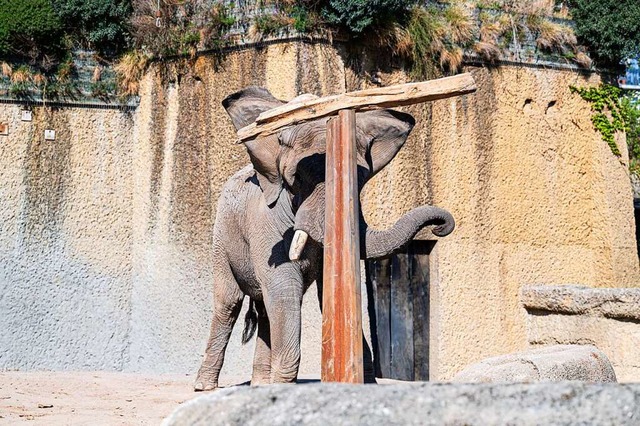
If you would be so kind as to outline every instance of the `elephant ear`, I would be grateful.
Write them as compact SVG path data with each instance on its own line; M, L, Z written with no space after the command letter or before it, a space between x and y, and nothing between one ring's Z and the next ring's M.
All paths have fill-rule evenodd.
M261 87L251 86L230 95L221 102L223 106L229 115L237 131L238 130L254 122L261 113L283 105L285 103L277 99L267 90Z
M269 136L244 142L252 163L257 173L257 178L268 206L272 206L277 200L282 189L282 179L278 170L279 143L277 136ZM229 96L222 101L223 106L229 115L237 131L238 130L254 122L261 113L285 104L276 98L267 90L263 88L253 86L244 89Z
M388 164L395 156L403 146L415 124L415 120L411 115L393 110L375 110L356 114L356 119L357 135L358 143L364 145L366 150L365 159L370 171L369 177L373 176Z

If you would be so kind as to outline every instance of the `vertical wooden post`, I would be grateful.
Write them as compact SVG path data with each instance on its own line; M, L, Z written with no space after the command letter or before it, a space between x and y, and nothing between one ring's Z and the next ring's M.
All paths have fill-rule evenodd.
M361 306L360 277L359 210L355 130L355 110L341 110L338 115L327 122L326 175L326 196L324 254L323 309L322 332L322 361L321 378L323 382L364 383L363 359L362 312Z

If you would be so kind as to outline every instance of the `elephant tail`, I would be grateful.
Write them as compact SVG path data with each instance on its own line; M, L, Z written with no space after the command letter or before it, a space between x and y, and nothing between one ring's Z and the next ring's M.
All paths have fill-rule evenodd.
M242 336L242 343L245 344L252 338L255 333L257 326L258 318L258 314L256 309L254 300L250 298L250 304L247 312L245 318L245 324Z

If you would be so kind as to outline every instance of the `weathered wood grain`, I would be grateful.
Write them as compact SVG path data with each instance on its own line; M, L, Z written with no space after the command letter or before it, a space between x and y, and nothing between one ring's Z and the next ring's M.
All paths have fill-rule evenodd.
M357 192L357 174L355 128L355 111L351 110L339 111L338 117L330 119L327 126L325 231L323 283L322 355L321 378L323 382L364 383L362 318L360 283L359 210Z
M414 352L414 380L419 381L429 381L429 341L430 331L429 280L430 271L429 262L429 254L434 242L422 241L415 241L410 245L411 277L411 288L413 304L413 330Z
M410 280L411 273L408 253L398 253L392 258L391 279L391 299L390 314L391 336L391 365L390 378L409 381L414 380L414 357L413 324L413 307Z
M391 358L390 313L391 283L391 259L381 259L374 261L369 261L370 280L373 287L373 292L375 299L375 336L371 335L374 342L374 359L377 377L386 378L390 378Z
M254 123L239 130L238 135L241 142L254 138L259 135L266 136L286 127L309 120L334 115L340 110L349 109L360 111L381 108L391 108L453 97L471 93L476 90L476 84L471 74L465 73L459 75L421 82L397 85L352 92L309 100L304 102L287 104L262 113Z

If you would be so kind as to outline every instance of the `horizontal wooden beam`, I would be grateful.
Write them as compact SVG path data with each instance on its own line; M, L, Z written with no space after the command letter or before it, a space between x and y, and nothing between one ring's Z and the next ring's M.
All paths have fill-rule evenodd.
M291 103L266 111L259 115L255 122L239 130L238 135L241 142L254 138L260 135L265 136L276 132L281 129L306 121L333 115L344 109L352 109L356 111L360 111L383 108L391 108L464 95L474 92L476 88L474 79L470 73L465 73L460 75L416 83L410 83L351 92L343 94L313 99L297 103Z

